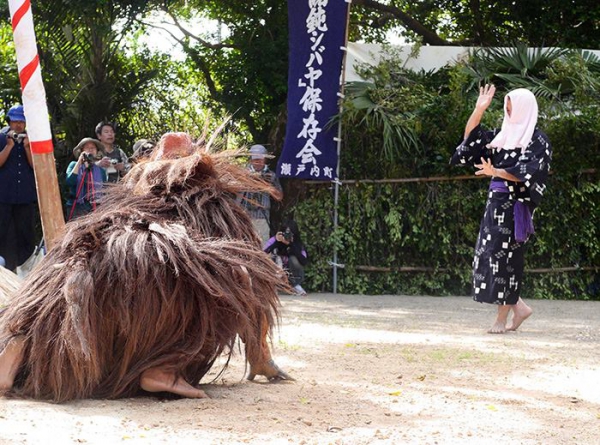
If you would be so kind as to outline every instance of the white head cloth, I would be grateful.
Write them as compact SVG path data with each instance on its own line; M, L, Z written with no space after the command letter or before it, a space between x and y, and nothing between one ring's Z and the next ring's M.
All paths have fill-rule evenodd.
M500 132L496 136L487 147L495 147L510 150L517 148L526 148L530 142L536 126L538 115L538 107L536 99L532 92L524 88L520 88L509 92L505 97L504 102L504 118ZM507 111L507 103L510 97L511 104L511 112L510 117Z

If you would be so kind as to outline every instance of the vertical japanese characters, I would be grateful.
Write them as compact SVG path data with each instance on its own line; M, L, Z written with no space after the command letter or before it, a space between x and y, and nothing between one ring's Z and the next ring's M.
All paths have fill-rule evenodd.
M338 110L338 94L340 87L341 64L343 54L341 46L345 44L345 20L348 4L343 0L306 0L289 3L290 31L290 68L288 100L288 122L285 146L279 162L278 172L280 176L313 179L333 179L337 164L336 129L328 123Z

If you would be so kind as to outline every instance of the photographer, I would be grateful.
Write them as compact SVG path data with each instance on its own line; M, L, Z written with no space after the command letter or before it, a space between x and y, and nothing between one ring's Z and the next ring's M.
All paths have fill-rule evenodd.
M269 193L265 192L256 192L254 193L244 193L241 202L251 216L255 230L259 235L263 244L269 239L270 233L270 217L271 199ZM263 179L280 192L282 191L280 183L275 173L266 165L267 151L265 147L261 145L253 145L250 149L251 158L248 170L254 174L260 175Z
M66 172L66 180L65 184L69 187L69 192L68 199L66 203L66 217L67 221L89 213L94 210L100 202L103 184L108 181L108 176L105 168L111 167L111 161L109 157L104 157L98 160L98 154L101 153L102 145L98 140L91 138L83 138L74 149L73 153L77 160L70 163Z
M279 264L288 272L289 282L299 296L305 296L306 292L301 285L304 280L304 268L308 261L307 251L302 241L298 227L295 221L289 219L283 223L276 235L268 240L265 246L264 251L273 255L274 260Z
M108 176L108 182L114 183L120 180L130 169L131 165L127 156L123 150L119 146L115 144L116 132L116 124L112 122L102 121L95 128L95 134L101 144L100 153L102 153L113 161L106 168Z
M144 160L148 160L152 154L153 151L157 144L154 141L146 139L140 139L135 142L132 148L133 149L133 153L130 159L131 164L136 164Z
M0 131L0 255L5 257L7 269L14 270L28 259L35 247L35 238L34 223L37 198L33 164L29 140L26 133L26 122L23 105L14 105L9 110L6 117L9 125ZM14 231L14 235L9 234L11 227Z

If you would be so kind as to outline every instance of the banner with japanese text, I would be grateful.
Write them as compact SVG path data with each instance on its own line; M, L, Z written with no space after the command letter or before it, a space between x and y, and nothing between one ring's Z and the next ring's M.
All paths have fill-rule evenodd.
M288 8L290 49L289 58L288 101L288 113L285 143L278 163L277 172L280 177L284 177L323 180L334 179L337 165L337 125L330 125L331 118L339 112L338 97L345 43L347 15L349 4L346 0L288 0Z

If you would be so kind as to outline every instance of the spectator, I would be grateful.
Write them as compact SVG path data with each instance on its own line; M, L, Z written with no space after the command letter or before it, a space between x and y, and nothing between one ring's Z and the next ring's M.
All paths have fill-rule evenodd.
M112 160L112 165L107 166L108 182L115 183L129 171L130 167L129 161L127 156L124 152L118 145L114 144L116 133L116 127L114 123L110 122L99 122L95 129L96 136L102 145L102 150L103 154Z
M256 192L252 193L244 193L242 199L242 204L248 211L252 219L254 227L261 239L263 246L269 238L271 230L270 223L270 214L271 202L269 193L265 192ZM251 160L248 169L253 173L259 175L274 188L281 192L282 190L280 183L275 173L266 164L267 151L265 147L261 145L254 145L250 148Z
M302 241L298 226L294 220L289 219L282 224L280 229L275 236L269 239L264 247L264 251L273 255L275 261L279 264L288 272L289 282L294 289L297 295L305 296L306 292L301 285L303 283L305 274L304 269L308 261L307 251Z
M7 112L7 120L9 125L0 131L0 253L5 259L7 269L14 270L28 259L35 247L34 237L35 239L34 222L37 199L36 188L30 144L26 132L26 121L22 105L15 105ZM9 232L10 227L14 228L14 244L16 252L8 252Z
M66 184L69 188L69 196L66 203L67 211L67 221L89 213L94 210L100 202L103 184L109 179L105 168L111 166L111 158L105 157L98 161L98 154L102 149L102 144L98 140L91 138L85 138L74 148L73 153L77 160L70 163L66 172Z
M134 143L133 148L133 153L131 159L130 159L132 163L137 163L144 159L149 158L153 151L156 145L156 143L150 140L146 139L140 139Z

